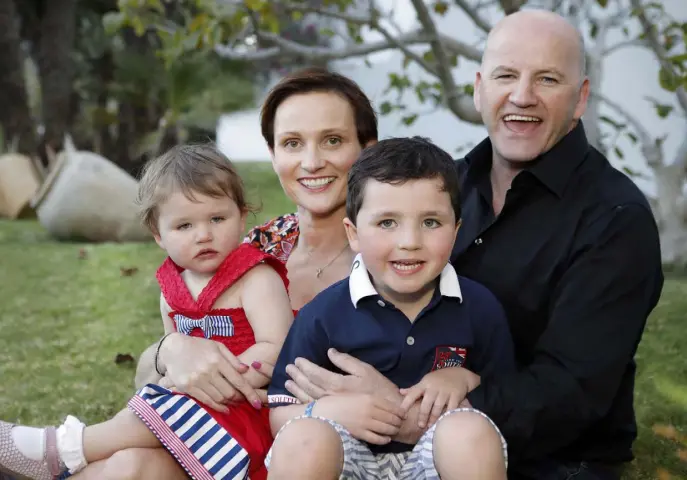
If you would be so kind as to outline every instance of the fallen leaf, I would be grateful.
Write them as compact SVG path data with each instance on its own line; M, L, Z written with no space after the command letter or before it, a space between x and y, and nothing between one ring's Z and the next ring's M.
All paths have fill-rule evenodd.
M88 255L88 253L85 249L81 248L78 253L78 258L81 259L86 259Z
M673 425L655 424L652 428L653 432L657 435L664 438L672 440L676 440L680 437L676 429Z
M666 470L662 468L658 468L660 469L657 469L657 476L658 480L669 480L673 478L672 474Z
M120 270L121 276L131 276L138 272L138 268L136 267L120 267Z
M119 365L126 364L133 364L135 360L133 356L129 354L124 354L118 353L116 356L115 360L115 364Z
M680 449L679 451L678 449L677 455L679 459L685 462L687 462L687 450L685 449Z

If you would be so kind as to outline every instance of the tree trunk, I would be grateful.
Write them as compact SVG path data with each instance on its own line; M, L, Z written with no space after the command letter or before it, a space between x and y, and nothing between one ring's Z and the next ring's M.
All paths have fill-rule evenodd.
M41 19L40 41L38 51L38 63L41 81L43 122L45 127L44 145L49 146L56 151L61 148L64 138L70 127L69 122L72 117L70 113L73 84L73 68L71 53L74 45L76 18L76 0L51 0L44 3Z
M662 256L664 265L681 270L687 269L687 197L684 190L684 186L687 175L687 137L685 137L677 153L675 161L670 165L661 165L653 166L656 188L658 195L654 203L654 213L658 223L660 232Z
M36 143L34 123L29 108L24 76L24 56L21 50L21 41L19 29L19 20L15 6L14 0L0 0L0 106L0 121L7 146L15 141L19 152L29 155L35 154Z

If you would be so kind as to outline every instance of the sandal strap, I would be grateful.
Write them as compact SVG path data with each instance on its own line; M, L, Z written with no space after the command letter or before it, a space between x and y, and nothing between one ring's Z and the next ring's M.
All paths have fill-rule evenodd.
M56 477L60 475L63 472L64 468L61 464L57 447L56 429L53 427L49 427L45 429L45 454L44 459L51 474Z

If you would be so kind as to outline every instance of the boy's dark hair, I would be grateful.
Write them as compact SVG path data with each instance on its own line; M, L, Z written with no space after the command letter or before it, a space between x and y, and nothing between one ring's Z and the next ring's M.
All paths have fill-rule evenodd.
M160 156L149 161L144 168L139 183L136 202L140 209L139 214L144 225L154 234L158 234L158 206L165 201L175 192L180 191L190 199L195 200L194 193L216 197L227 196L234 200L241 212L251 212L255 209L247 202L244 184L229 159L213 144L184 144L176 145Z
M415 136L410 138L393 138L383 140L363 150L358 159L349 171L346 210L347 216L354 225L364 200L364 191L367 181L371 179L387 184L402 184L409 180L424 179L441 179L443 183L443 190L449 194L457 223L461 217L461 204L459 180L455 162L448 153L434 144L427 138Z
M281 103L293 95L320 92L330 92L338 95L347 101L353 109L358 140L362 147L369 142L377 139L378 134L377 123L377 117L369 99L356 82L344 76L318 67L311 67L294 72L284 77L272 88L264 102L261 111L261 132L270 149L274 149L274 122L277 110Z

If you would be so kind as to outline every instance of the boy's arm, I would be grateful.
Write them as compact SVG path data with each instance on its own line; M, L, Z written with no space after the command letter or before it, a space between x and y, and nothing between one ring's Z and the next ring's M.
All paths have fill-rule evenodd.
M330 344L328 336L321 322L314 314L312 304L307 304L300 310L289 331L277 359L268 391L268 405L271 409L270 414L270 423L274 435L284 424L291 419L304 413L305 407L299 400L286 389L286 382L292 380L286 371L286 366L294 364L297 358L304 358L324 368L333 368L327 354Z
M278 273L269 265L261 264L250 270L244 280L241 297L242 305L254 333L256 343L250 347L238 357L241 362L249 366L254 362L274 364L281 349L285 339L293 322L293 312L285 285ZM253 388L259 388L268 384L270 379L251 367L243 376Z

